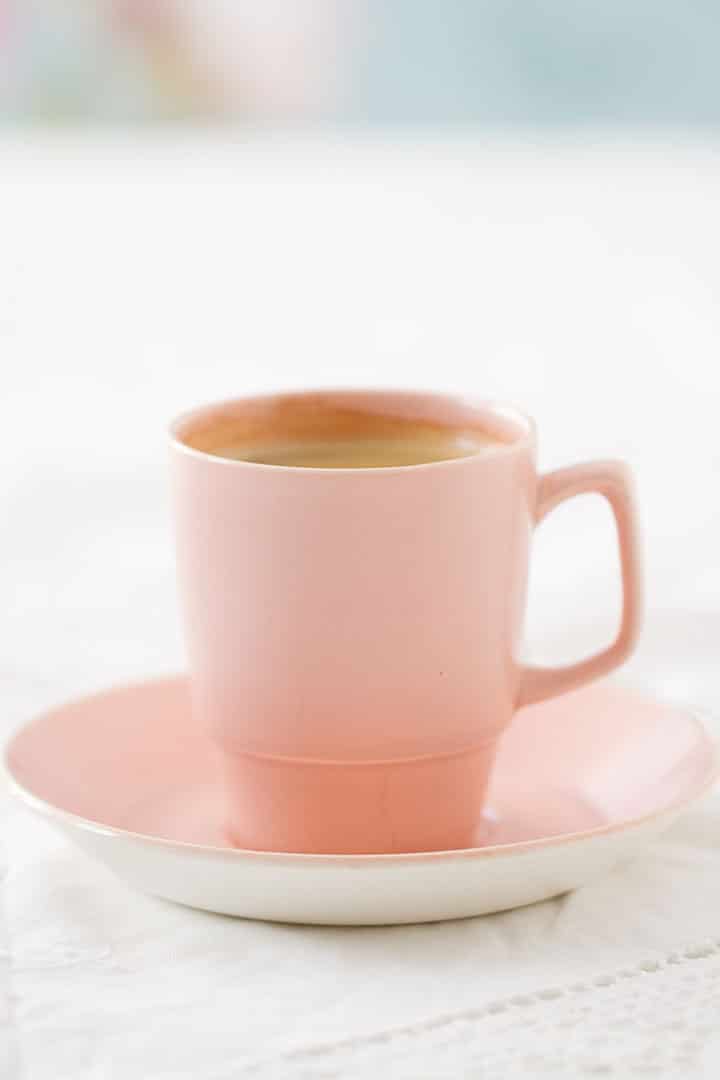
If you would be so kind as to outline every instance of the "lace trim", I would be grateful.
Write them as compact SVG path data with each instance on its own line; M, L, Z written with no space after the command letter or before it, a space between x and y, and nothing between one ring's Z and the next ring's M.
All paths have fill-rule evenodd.
M720 1012L720 938L703 941L643 963L562 986L549 986L538 991L506 997L481 1006L357 1037L308 1046L244 1067L237 1075L332 1080L390 1076L395 1080L461 1080L465 1077L503 1080L515 1070L520 1077L546 1073L571 1077L638 1074L684 1076L696 1075L707 1040L717 1035Z

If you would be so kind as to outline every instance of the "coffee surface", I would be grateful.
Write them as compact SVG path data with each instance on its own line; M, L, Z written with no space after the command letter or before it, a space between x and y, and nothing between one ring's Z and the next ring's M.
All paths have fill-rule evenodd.
M209 450L215 455L237 460L269 465L312 468L374 468L408 466L467 457L500 445L500 441L480 430L445 430L430 427L426 430L401 431L396 434L335 436L324 438L313 437L271 441L264 444L243 443L222 446Z

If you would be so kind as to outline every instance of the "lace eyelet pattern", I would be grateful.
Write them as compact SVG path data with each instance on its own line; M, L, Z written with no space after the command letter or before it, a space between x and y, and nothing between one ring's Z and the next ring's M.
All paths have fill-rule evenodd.
M245 1067L238 1075L259 1078L282 1076L284 1080L362 1080L386 1076L396 1080L510 1080L514 1077L582 1078L679 1077L710 1076L702 1067L708 1041L720 1038L720 940L705 940L640 964L563 986L558 985L493 1001L478 1008L450 1014L421 1023L327 1044L320 1044Z

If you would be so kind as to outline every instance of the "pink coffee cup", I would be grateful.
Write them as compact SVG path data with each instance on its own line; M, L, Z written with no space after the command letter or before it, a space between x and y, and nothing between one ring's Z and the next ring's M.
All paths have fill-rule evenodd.
M246 848L303 852L374 853L461 848L475 843L499 738L519 707L563 693L609 672L625 659L635 644L640 624L640 570L632 490L626 466L613 460L573 466L538 477L535 466L535 431L532 422L515 409L427 392L327 391L245 398L197 409L172 424L172 450L180 589L188 644L194 709L226 759L228 827L233 843ZM616 518L624 604L618 636L606 650L564 668L537 668L519 663L531 535L535 526L561 501L591 491L605 496ZM466 457L395 467L327 469L260 464L218 456L207 449L215 442L363 432L390 421L433 425L437 430L481 430L499 441Z

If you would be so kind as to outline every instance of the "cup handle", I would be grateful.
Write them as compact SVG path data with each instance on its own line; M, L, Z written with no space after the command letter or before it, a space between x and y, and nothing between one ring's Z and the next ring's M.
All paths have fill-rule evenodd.
M614 514L617 532L623 595L621 623L616 637L609 647L581 661L560 668L527 666L522 669L518 707L535 703L564 693L606 674L623 662L632 651L638 638L642 615L642 578L640 564L638 529L630 470L622 462L606 461L569 466L540 477L534 523L539 524L553 509L568 498L587 493L598 493L606 498Z

